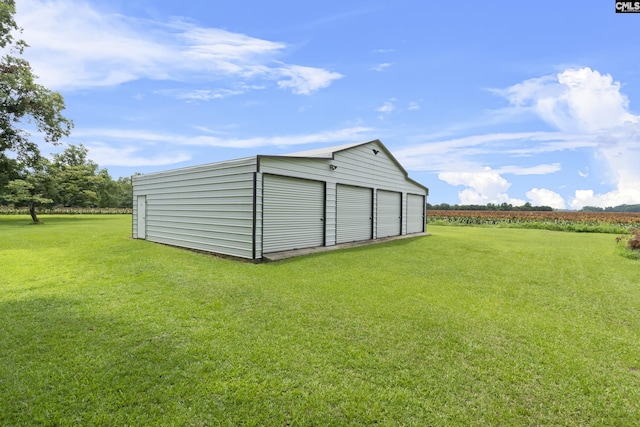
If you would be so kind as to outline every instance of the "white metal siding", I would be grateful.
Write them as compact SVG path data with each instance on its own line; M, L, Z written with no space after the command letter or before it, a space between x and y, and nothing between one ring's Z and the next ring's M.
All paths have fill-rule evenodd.
M392 236L396 236L401 234L402 200L402 193L380 190L377 193L377 222L376 226L377 232L376 238Z
M407 233L417 233L425 231L425 199L423 195L407 194Z
M324 245L325 182L271 175L263 175L263 253L275 252L303 248L320 246Z
M415 192L424 191L421 187L409 181L404 173L398 166L381 148L377 143L372 143L336 153L334 159L284 157L263 157L260 162L260 172L291 176L372 188L382 188L399 191L404 190ZM335 169L331 169L330 165L334 165ZM377 156L372 150L378 151Z
M144 195L146 199L146 239L150 241L245 258L253 259L254 207L254 184L255 158L250 158L150 174L133 177L134 196ZM134 236L140 237L140 230L136 227L140 213L136 212L136 220L134 224Z
M258 259L262 258L263 248L262 249L263 235L263 182L263 174L255 173L254 204L254 234L253 238L254 250L253 258Z
M424 231L424 205L427 189L409 178L406 172L378 140L346 147L313 158L286 156L260 156L137 176L133 176L133 206L132 235L152 241L252 259L261 258L263 253L302 247L318 246L381 237L396 228L381 217L396 213L385 213L387 202L377 203L377 197L384 190L401 194L401 233ZM146 229L138 230L138 196L146 196ZM301 213L294 213L301 194L308 190L312 194L313 207L301 208ZM287 211L276 214L266 212L275 206L288 206ZM284 190L279 193L271 186L279 177ZM313 182L301 190L292 182L297 178L306 183ZM277 222L288 216L287 225ZM347 188L358 193L355 200ZM379 214L373 207L382 209Z
M327 185L326 245L332 245L338 243L335 239L338 234L337 229L336 206L337 200L336 185L342 184L397 192L402 193L402 209L401 234L407 234L407 215L406 206L408 193L426 196L426 188L408 178L406 173L378 140L343 150L335 152L332 157L327 158L319 157L311 158L287 156L273 157L260 157L259 172L325 181ZM377 232L377 214L373 219L373 230ZM376 190L374 197L378 194Z
M332 246L336 244L336 232L335 234L336 226L336 183L326 183L326 192L325 197L326 201L325 212L325 246Z
M136 197L138 202L136 204L137 210L136 222L137 226L136 228L137 232L137 238L142 239L146 239L146 196L142 195Z
M352 149L337 153L334 161L338 167L337 171L342 175L342 182L368 187L395 189L399 190L407 186L406 177L404 173L388 155L375 144L366 144ZM373 150L379 151L376 155Z
M373 192L371 188L359 187L337 184L336 225L336 242L341 243L372 239Z

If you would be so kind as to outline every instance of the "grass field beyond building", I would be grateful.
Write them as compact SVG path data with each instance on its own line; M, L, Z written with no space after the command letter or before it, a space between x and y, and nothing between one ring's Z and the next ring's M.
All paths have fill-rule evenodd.
M131 239L131 215L43 216L44 225L30 225L28 216L1 216L0 224L0 425L188 425L637 425L640 415L640 263L618 255L614 235L521 229L431 226L427 236L308 256L269 264L243 263Z

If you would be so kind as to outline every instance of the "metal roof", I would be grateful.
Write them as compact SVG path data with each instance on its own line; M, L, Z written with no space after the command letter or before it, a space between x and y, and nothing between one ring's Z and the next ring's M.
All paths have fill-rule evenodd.
M302 157L325 158L333 158L335 152L344 150L368 143L378 141L376 140L372 141L346 144L336 146L326 147L322 148L291 153L281 155L281 156L294 157Z
M427 187L409 177L408 173L406 170L379 139L369 141L356 143L352 143L322 148L279 155L258 155L258 165L261 157L270 157L274 158L281 157L309 158L324 159L333 159L336 153L366 144L375 143L379 145L394 163L403 173L405 175L406 179L423 188L427 191L427 196L429 191Z

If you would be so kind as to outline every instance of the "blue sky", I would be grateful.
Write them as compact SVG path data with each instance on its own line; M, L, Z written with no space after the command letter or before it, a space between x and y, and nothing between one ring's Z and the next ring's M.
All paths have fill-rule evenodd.
M640 64L637 45L640 34L640 14L616 14L614 0L510 2L388 0L301 2L297 1L127 0L17 0L17 21L24 29L23 37L30 45L25 54L43 84L62 93L76 128L65 144L82 144L89 149L89 157L116 177L262 154L282 154L333 145L380 139L407 169L411 177L430 188L429 203L529 203L569 209L640 202ZM42 146L44 152L60 152L64 147Z

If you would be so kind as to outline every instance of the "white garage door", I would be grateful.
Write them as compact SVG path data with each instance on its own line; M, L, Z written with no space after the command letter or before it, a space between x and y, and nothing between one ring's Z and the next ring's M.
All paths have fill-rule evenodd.
M425 201L424 196L409 194L407 197L407 233L417 233L425 231Z
M369 188L351 186L338 184L337 189L336 242L341 243L371 239L372 235L373 190Z
M263 252L266 253L320 246L324 246L325 186L324 182L272 175L264 175L263 194Z
M392 236L396 236L401 234L401 219L402 213L401 209L402 193L380 190L379 189L377 199L377 220L376 224L377 234L377 238Z

